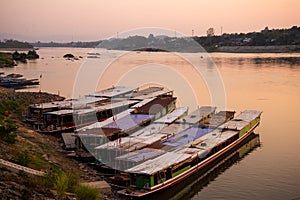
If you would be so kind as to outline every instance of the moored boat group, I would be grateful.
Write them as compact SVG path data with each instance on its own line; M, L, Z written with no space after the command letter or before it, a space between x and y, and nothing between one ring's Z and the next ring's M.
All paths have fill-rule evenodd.
M260 123L261 111L253 110L246 110L235 116L235 111L222 111L216 112L217 108L212 106L203 106L188 114L188 107L176 107L176 99L172 91L159 87L140 88L115 86L75 100L29 105L26 121L32 124L41 133L61 133L67 148L76 150L73 156L82 158L87 157L97 162L100 168L114 171L114 176L109 179L111 183L122 188L117 194L134 198L148 197L169 189L195 174L199 173L224 156L247 138Z

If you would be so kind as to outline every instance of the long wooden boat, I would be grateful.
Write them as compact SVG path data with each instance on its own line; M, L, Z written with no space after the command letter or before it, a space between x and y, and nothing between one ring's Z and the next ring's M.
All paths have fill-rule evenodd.
M133 198L144 198L154 196L163 191L170 189L191 176L206 171L205 168L219 159L223 157L227 153L242 142L247 136L253 132L260 122L261 111L251 110L246 110L232 120L227 122L217 129L174 151L168 152L160 156L142 163L124 171L130 175L130 187L120 191L117 193Z
M0 85L1 87L12 88L23 88L27 86L39 85L39 80L37 79L27 79L21 78L5 77L1 77L0 75Z
M147 160L152 159L169 151L173 151L178 149L187 144L191 141L194 141L212 131L224 123L233 118L234 112L228 111L221 111L209 118L202 120L204 116L199 120L200 122L189 128L182 130L178 133L174 132L168 136L158 133L144 139L144 137L138 138L140 137L133 138L131 139L130 146L126 145L122 145L122 149L123 151L127 150L128 152L115 158L118 167L124 170L146 161ZM105 152L109 152L110 149L102 145L102 150Z
M94 126L88 126L91 128L83 128L78 132L76 134L77 141L79 149L83 150L92 154L99 160L101 160L96 153L95 148L96 147L110 141L116 140L120 141L122 137L126 137L132 133L140 129L154 121L162 117L171 112L175 109L176 98L171 95L166 95L148 99L142 101L130 108L130 112L123 116L114 115L108 122L105 120L100 127Z
M62 101L39 104L34 104L29 106L27 115L25 121L33 124L36 130L42 133L56 133L70 131L98 122L100 122L120 113L136 104L140 104L145 101L144 97L151 97L152 100L160 96L172 96L172 91L164 89L160 87L151 87L139 90L135 88L129 87L117 86L115 87L106 89L93 94L87 95L84 97L67 101Z

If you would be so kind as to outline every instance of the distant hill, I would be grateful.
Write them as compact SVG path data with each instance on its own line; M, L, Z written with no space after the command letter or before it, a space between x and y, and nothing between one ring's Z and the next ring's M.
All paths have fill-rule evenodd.
M83 42L78 41L78 42L59 43L57 42L42 42L30 43L35 47L67 47L84 48L94 48L98 46L102 41L100 39L99 41Z
M192 52L205 51L226 51L239 52L239 50L243 50L245 52L255 52L259 50L259 52L279 52L283 49L288 52L293 51L300 51L298 47L300 44L300 27L294 26L288 29L270 29L267 27L259 32L239 33L233 33L231 34L225 33L221 35L214 35L214 31L211 27L205 36L183 37L155 36L151 34L147 37L137 35L124 38L112 38L107 40L103 40L88 42L78 42L60 43L54 42L44 43L45 42L30 43L35 47L69 47L92 48L100 47L102 48L120 50L140 50L159 49L165 51ZM275 48L278 46L290 46L283 48ZM261 48L266 46L272 46L272 48ZM238 48L240 47L248 47L246 48ZM259 46L260 48L253 48ZM204 49L200 48L204 46ZM224 48L229 47L231 48Z
M221 46L267 46L290 45L300 45L300 27L294 26L288 29L273 29L271 30L267 27L259 32L240 33L228 34L224 33L223 35L219 36L195 37L194 38L198 43L205 47L213 48Z
M300 51L300 27L294 26L288 29L273 29L271 30L267 27L259 32L241 33L227 34L225 33L216 37L213 32L205 36L200 37L196 36L192 37L183 37L153 36L151 33L148 37L138 36L131 36L127 38L113 38L109 40L104 40L100 46L108 49L129 50L152 49L159 49L167 51L190 52L196 52L205 50L208 51L251 52L285 52ZM204 49L200 48L199 43Z

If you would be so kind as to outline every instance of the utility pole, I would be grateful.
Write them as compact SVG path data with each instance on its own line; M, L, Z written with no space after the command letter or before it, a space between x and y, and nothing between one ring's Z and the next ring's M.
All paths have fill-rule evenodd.
M192 29L192 38L194 35L194 29Z

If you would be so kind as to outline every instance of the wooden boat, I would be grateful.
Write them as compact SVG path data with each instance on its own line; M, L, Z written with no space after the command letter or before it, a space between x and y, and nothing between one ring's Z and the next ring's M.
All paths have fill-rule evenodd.
M242 142L247 136L253 132L260 122L261 111L251 110L246 110L232 120L227 122L215 130L180 148L170 152L165 153L160 156L142 163L124 171L130 175L130 188L117 192L121 195L124 195L133 198L144 198L154 196L158 193L169 189L195 174L198 174L207 170L206 168L217 160L222 158L227 153Z
M93 154L97 159L102 160L98 158L94 148L109 141L117 140L117 138L119 142L121 137L125 137L149 124L153 121L158 119L173 111L175 108L176 98L170 95L165 95L149 99L146 99L140 102L129 109L129 112L123 111L128 113L122 116L115 115L109 119L99 123L101 123L100 127L94 125L90 125L89 128L85 127L76 132L76 136L79 149L82 149Z
M133 142L132 148L128 148L129 153L123 155L116 158L117 166L121 167L123 170L128 169L129 166L132 167L149 159L152 159L169 151L173 151L180 148L191 141L195 141L202 136L212 131L219 126L232 118L234 113L229 111L225 112L222 111L205 120L200 120L200 122L191 127L174 134L168 137L162 137L158 134L146 139L145 141L141 140L138 142ZM205 121L205 127L198 125L203 123ZM209 122L211 122L210 128L206 127ZM224 115L229 113L232 114L224 117Z
M110 166L115 166L115 169L122 171L139 163L143 162L148 159L152 158L161 154L165 151L157 147L157 149L151 148L155 143L159 143L174 137L182 132L187 129L203 120L210 118L212 114L214 114L216 107L204 106L184 117L177 120L168 120L169 124L165 124L166 119L162 118L155 121L151 124L146 127L131 134L128 137L122 138L122 142L114 141L107 143L96 148L102 155L102 161ZM110 157L107 158L103 155L108 155Z
M232 166L236 164L247 156L253 151L260 146L259 134L252 133L244 139L241 143L237 145L221 157L208 165L191 176L185 179L179 183L173 186L167 190L160 192L150 197L152 199L174 199L172 200L179 199L186 199L193 196L197 193L201 192L201 189L205 187L217 177Z
M158 96L169 95L173 92L159 87L151 87L139 90L135 88L131 87L116 86L91 94L79 99L75 99L67 101L63 101L39 104L34 104L29 106L27 115L24 121L34 124L34 128L38 131L44 133L55 133L68 131L72 131L75 127L80 128L106 119L121 112L142 101L141 96L146 97L152 97L152 99ZM130 97L141 97L136 99Z
M1 77L0 75L0 87L13 88L22 88L27 86L38 85L39 85L39 80L37 79L27 79L21 78L5 77Z

